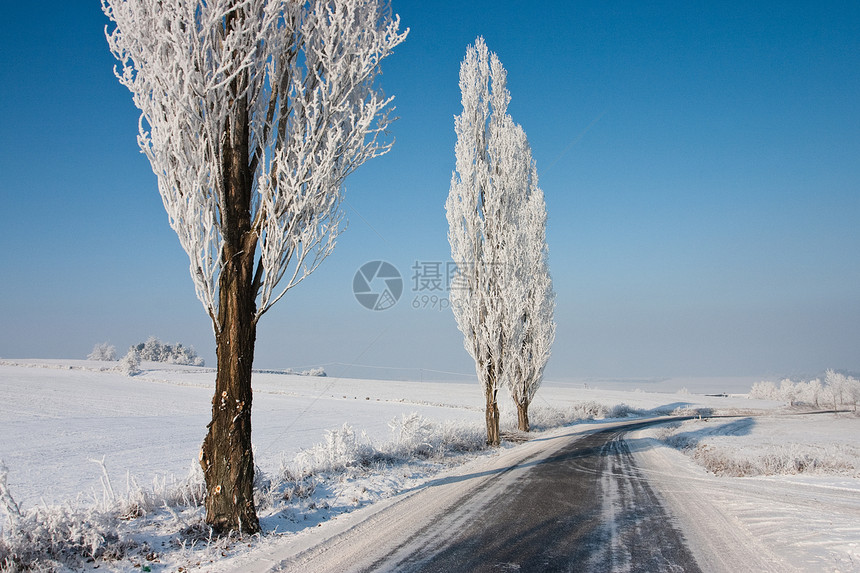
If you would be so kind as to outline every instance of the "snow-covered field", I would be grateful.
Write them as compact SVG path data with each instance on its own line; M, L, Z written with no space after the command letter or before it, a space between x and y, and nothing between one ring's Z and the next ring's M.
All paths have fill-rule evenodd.
M319 526L323 532L338 515L420 485L457 464L500 453L483 449L482 395L476 383L360 380L262 373L255 374L253 415L255 454L261 477L258 504L266 535L263 541L211 540L201 525L202 510L195 505L200 491L196 460L209 418L214 375L211 369L144 363L142 374L132 377L108 370L111 364L93 361L0 360L0 458L8 469L7 490L18 505L17 517L1 516L4 530L0 539L0 568L3 562L3 545L29 524L40 536L30 540L50 547L67 530L90 528L90 534L70 531L79 547L89 547L100 558L88 565L84 548L77 566L124 571L136 566L153 571L202 568L224 570L253 549ZM793 492L849 491L860 499L857 441L860 419L851 415L775 416L785 408L778 402L750 400L743 396L707 396L703 393L735 391L755 380L676 380L639 384L640 391L621 390L622 382L589 381L545 382L531 409L532 425L540 431L588 418L679 412L705 407L708 412L772 414L768 417L688 422L676 428L653 431L641 440L664 461L697 475L704 487L690 494L699 499L731 499L735 491L740 515L768 515L769 498L751 496L731 483L765 483L778 499L783 487ZM797 532L803 539L774 534L782 529L727 517L748 536L759 536L776 551L788 544L799 557L800 569L816 570L803 564L825 562L843 570L860 567L859 509L823 495L823 504L807 500L817 513L800 513L807 524ZM694 452L710 448L734 460L749 455L754 461L738 462L739 467L783 467L761 462L770 454L820 457L828 462L805 464L803 474L736 478L707 472ZM511 431L516 421L511 407L503 411L503 430ZM822 533L826 520L839 526L836 541ZM53 549L55 566L65 558L59 544ZM681 393L641 391L657 388L687 389ZM9 507L9 499L0 494L0 508Z
M2 411L0 457L10 469L9 484L17 500L27 507L39 502L56 503L94 492L101 498L101 468L88 460L103 458L113 483L125 483L127 472L143 484L163 475L185 476L197 457L211 413L214 373L211 369L144 363L142 375L130 377L117 373L97 371L110 363L79 361L31 361L25 366L0 366L0 407ZM323 440L325 430L339 428L346 423L376 441L389 438L389 422L400 414L416 412L431 419L457 421L476 418L481 396L456 385L366 381L290 375L254 374L253 431L257 464L267 473L277 469L281 461Z

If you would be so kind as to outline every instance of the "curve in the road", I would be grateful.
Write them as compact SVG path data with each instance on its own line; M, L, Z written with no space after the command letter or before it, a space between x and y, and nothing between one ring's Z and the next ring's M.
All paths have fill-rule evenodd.
M699 567L653 491L637 470L623 434L655 422L640 422L593 432L572 440L549 457L537 462L531 461L505 471L510 474L504 488L493 487L495 478L457 502L443 518L425 526L373 563L368 571L441 572L463 571L476 572L517 571L521 572L582 571L699 571Z

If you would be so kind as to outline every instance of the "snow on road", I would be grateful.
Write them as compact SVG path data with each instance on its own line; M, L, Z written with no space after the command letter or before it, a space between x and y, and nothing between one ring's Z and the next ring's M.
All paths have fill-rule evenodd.
M655 421L613 422L578 425L549 432L523 445L457 469L421 489L339 519L314 536L301 535L279 546L259 551L254 558L234 564L236 571L262 573L271 571L360 572L487 571L616 571L620 572L699 571L680 531L673 525L650 486L634 464L624 434L632 429Z
M654 428L637 430L628 435L611 423L580 425L547 433L539 439L455 470L427 487L348 516L315 535L299 536L280 546L268 549L235 570L249 571L403 571L444 570L453 563L469 563L469 570L564 570L565 565L552 560L557 541L552 534L535 542L543 545L533 561L518 562L514 548L538 528L547 533L559 525L537 527L525 516L526 527L518 534L516 518L505 522L511 529L499 535L498 519L542 511L525 490L545 486L534 472L537 463L547 466L577 452L574 463L564 466L571 481L586 482L591 473L599 480L600 490L591 494L603 509L581 536L568 524L569 566L582 571L764 571L860 571L860 484L856 478L832 476L737 478L716 476L697 465L688 457L654 439ZM761 439L787 433L803 419L763 418L762 424L773 434L755 435L749 441L762 448ZM823 428L847 430L849 440L858 418L818 421L818 439L828 434ZM532 510L511 512L504 509L518 497L526 499ZM736 429L750 424L716 419L688 422L694 424L726 424ZM568 507L572 521L589 512L587 503ZM615 432L597 448L588 440L589 435ZM672 531L683 532L683 547L673 548ZM841 433L831 437L838 443L846 436ZM592 457L601 460L593 465L585 462ZM694 560L684 561L687 548Z
M487 509L488 503L502 491L515 486L529 470L528 460L540 456L550 455L566 443L565 438L581 433L587 426L581 426L577 429L563 428L549 433L539 441L532 441L517 447L508 447L489 457L480 458L453 470L420 488L338 518L318 532L304 532L272 548L266 548L249 557L233 564L234 570L249 573L263 573L268 571L303 572L312 570L317 573L367 570L394 571L402 568L409 559L418 553L430 554L446 545L454 533L462 529L471 517Z

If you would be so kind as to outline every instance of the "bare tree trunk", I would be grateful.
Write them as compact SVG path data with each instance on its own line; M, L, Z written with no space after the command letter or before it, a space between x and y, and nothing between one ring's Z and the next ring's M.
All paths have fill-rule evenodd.
M201 459L206 485L206 522L219 532L234 530L252 534L260 530L253 499L254 468L251 437L252 386L251 380L256 334L256 297L258 286L255 280L255 251L258 237L252 228L251 217L252 178L248 165L248 116L240 112L227 129L223 150L223 163L225 204L222 213L224 234L223 267L219 282L218 322L221 330L216 329L217 370L215 394L212 403L212 417L202 448Z
M206 501L206 522L219 532L234 530L253 534L260 530L253 499L254 466L251 439L251 413L252 399L251 376L255 338L255 326L240 318L243 312L233 313L234 304L243 298L237 280L226 286L222 281L222 288L227 287L227 292L221 290L222 310L226 301L230 310L221 312L224 329L217 338L217 351L218 369L216 377L216 390L213 398L212 417L203 445L201 463L203 467L207 492ZM222 277L227 276L226 268Z
M517 403L518 417L518 427L520 431L528 432L530 431L530 427L528 415L528 402L522 403Z
M487 444L491 446L496 447L500 445L499 412L496 395L497 391L495 390L496 380L496 375L491 363L488 367L488 377L487 384L485 388L486 406L485 414L487 433Z
M487 444L494 447L500 445L499 416L499 412L497 403L492 397L492 392L487 393L486 415L487 437Z

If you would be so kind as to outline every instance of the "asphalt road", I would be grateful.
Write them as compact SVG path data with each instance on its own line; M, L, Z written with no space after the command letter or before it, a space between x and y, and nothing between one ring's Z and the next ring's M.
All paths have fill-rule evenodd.
M429 524L373 564L367 571L390 570L409 572L485 572L618 571L633 572L680 571L691 572L699 570L679 531L675 529L656 496L636 468L623 434L648 424L639 423L595 432L573 440L546 459L526 461L527 469L503 490L495 491L477 510L469 504L460 503L450 511L457 512L459 507L469 514L453 529L447 528L448 522ZM402 559L406 547L413 551L406 559ZM493 479L483 485L492 490Z
M680 532L676 529L651 488L637 468L630 450L638 445L635 440L623 440L624 434L662 420L616 423L594 431L562 431L503 452L495 459L434 481L415 491L381 502L330 523L331 528L321 536L300 536L243 567L244 572L422 572L621 572L700 571Z

